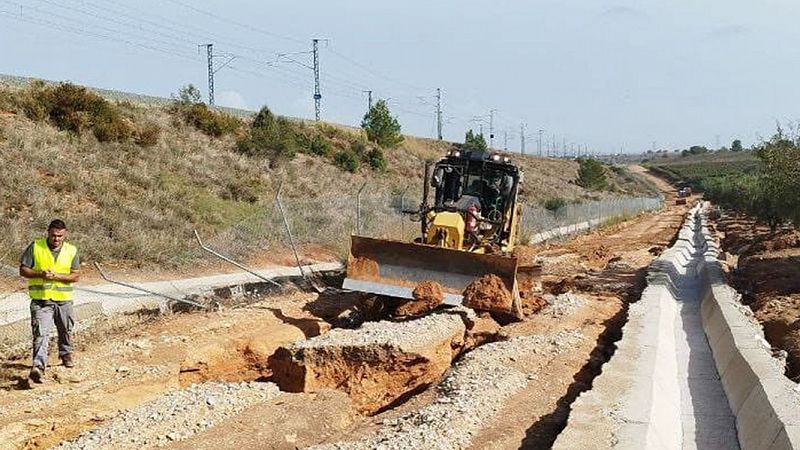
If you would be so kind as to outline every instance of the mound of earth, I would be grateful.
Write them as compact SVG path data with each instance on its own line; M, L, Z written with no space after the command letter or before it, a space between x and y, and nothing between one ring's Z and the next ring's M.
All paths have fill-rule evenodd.
M463 302L464 306L480 311L485 311L503 313L513 313L513 296L501 278L493 274L486 274L469 284L463 292Z
M398 307L395 313L395 317L414 317L423 315L433 310L443 303L444 296L444 292L440 284L430 280L426 280L416 286L412 293L413 299L402 304Z

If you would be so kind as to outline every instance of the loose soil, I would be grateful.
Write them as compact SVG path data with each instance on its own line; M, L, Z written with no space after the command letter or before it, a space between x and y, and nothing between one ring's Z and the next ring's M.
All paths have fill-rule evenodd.
M773 348L787 352L786 376L796 382L800 381L800 231L789 228L780 229L774 233L767 227L743 215L729 214L717 221L716 227L721 239L722 248L727 254L725 259L733 267L729 272L729 281L742 295L742 301L752 309L756 318L763 327L766 338Z
M273 376L271 366L263 364L265 354L274 354L276 349L327 331L320 323L323 318L335 325L346 323L346 316L373 314L372 321L386 317L374 296L297 293L222 312L198 312L173 315L135 322L131 327L79 341L76 370L55 366L48 370L46 382L32 390L17 389L17 381L28 373L28 358L4 355L4 390L0 392L0 440L10 448L47 448L110 420L121 409L134 407L183 385L204 380L264 379ZM494 421L473 438L473 448L548 448L565 424L571 401L589 386L603 363L610 357L619 326L624 323L627 302L638 298L646 267L655 255L649 250L669 247L688 207L676 206L667 200L665 209L559 243L519 248L523 264L541 264L546 291L523 297L527 320L501 327L486 314L471 319L474 342L459 345L478 345L505 337L535 335L561 330L580 330L581 341L575 348L555 358L543 355L514 363L529 373L529 386L504 405ZM255 406L173 447L182 448L293 448L354 439L374 431L385 421L422 408L434 399L430 389L415 393L371 417L360 414L347 396L337 393L284 393L264 404ZM584 301L569 308L555 309L550 306L552 287L578 294ZM655 179L668 197L673 191Z
M400 304L395 312L395 316L399 318L408 318L421 316L432 311L442 304L444 297L444 293L441 285L433 281L428 280L419 284L412 292L413 300L407 301Z
M507 313L512 312L512 295L501 278L493 274L487 274L475 280L466 287L463 293L464 298L463 302L464 306L480 311Z

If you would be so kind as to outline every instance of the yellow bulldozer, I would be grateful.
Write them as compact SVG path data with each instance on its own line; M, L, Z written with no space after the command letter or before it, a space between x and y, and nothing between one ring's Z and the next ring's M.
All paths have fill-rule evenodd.
M404 212L420 223L420 236L412 242L371 238L353 235L347 273L342 288L390 297L410 299L417 284L429 280L442 285L445 304L462 305L464 289L473 281L487 274L493 274L499 277L513 297L512 316L521 317L520 287L529 288L540 273L540 268L533 266L521 267L513 252L518 236L521 218L521 206L518 199L523 173L507 156L480 150L457 150L451 151L437 163L426 163L423 190L423 198L419 209Z

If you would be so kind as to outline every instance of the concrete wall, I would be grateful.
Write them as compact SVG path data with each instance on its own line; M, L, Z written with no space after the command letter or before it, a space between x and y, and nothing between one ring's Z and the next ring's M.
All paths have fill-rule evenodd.
M648 285L639 301L630 307L628 320L614 355L594 381L592 389L584 393L574 402L567 426L559 436L553 449L595 448L682 449L682 439L697 431L683 428L699 426L682 416L681 393L678 384L681 376L676 369L676 338L671 325L676 318L678 303L692 297L700 300L699 315L711 355L709 365L715 366L724 396L716 414L733 416L739 445L744 450L769 450L800 449L800 387L784 376L783 364L775 359L759 325L734 289L728 286L718 259L719 248L708 229L699 204L690 211L675 244L651 264L648 273ZM698 402L709 400L714 392L693 392ZM726 401L731 411L724 411ZM698 444L690 438L689 445Z
M703 324L730 407L736 419L737 432L741 448L745 450L754 449L800 449L800 393L797 385L785 377L783 365L772 356L770 347L764 338L762 329L754 319L749 309L741 304L739 294L727 284L718 259L719 248L705 224L705 217L701 231L704 241L705 251L700 273L703 281L704 295L701 309Z
M601 375L595 379L591 390L585 392L574 402L567 426L554 444L553 449L599 448L646 449L681 449L682 432L679 384L677 380L676 343L672 325L678 313L676 297L678 280L695 270L691 255L694 249L696 221L687 219L694 216L700 208L690 211L674 246L666 250L651 265L648 271L648 284L639 301L630 306L628 321L623 329L623 336L612 359L604 366Z

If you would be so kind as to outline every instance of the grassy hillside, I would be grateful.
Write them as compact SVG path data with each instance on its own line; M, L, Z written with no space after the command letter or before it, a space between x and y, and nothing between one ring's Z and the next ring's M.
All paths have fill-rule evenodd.
M389 166L385 171L372 169L364 162L352 174L336 165L336 154L364 144L360 130L334 125L292 121L276 137L289 132L296 137L292 144L294 156L243 152L241 141L251 135L250 122L192 105L182 109L172 105L135 104L129 101L90 101L73 92L66 100L49 91L46 95L35 91L47 86L36 87L0 86L0 229L0 261L13 266L25 243L42 232L51 217L63 217L72 230L72 240L80 244L85 261L112 261L173 266L190 264L199 257L191 238L195 228L225 250L241 255L266 250L283 236L282 224L273 205L274 194L281 182L294 229L301 236L319 235L328 238L319 242L344 242L352 228L356 192L365 182L365 221L383 217L397 201L399 193L406 191L406 206L419 203L423 162L441 157L452 145L446 142L409 137L397 148L381 149ZM523 202L538 204L557 196L571 201L639 193L645 188L622 169L608 170L610 189L604 192L591 192L575 184L579 164L571 161L514 156L526 172ZM75 113L63 106L89 102L85 112ZM385 223L373 220L374 227L397 226L387 218Z

